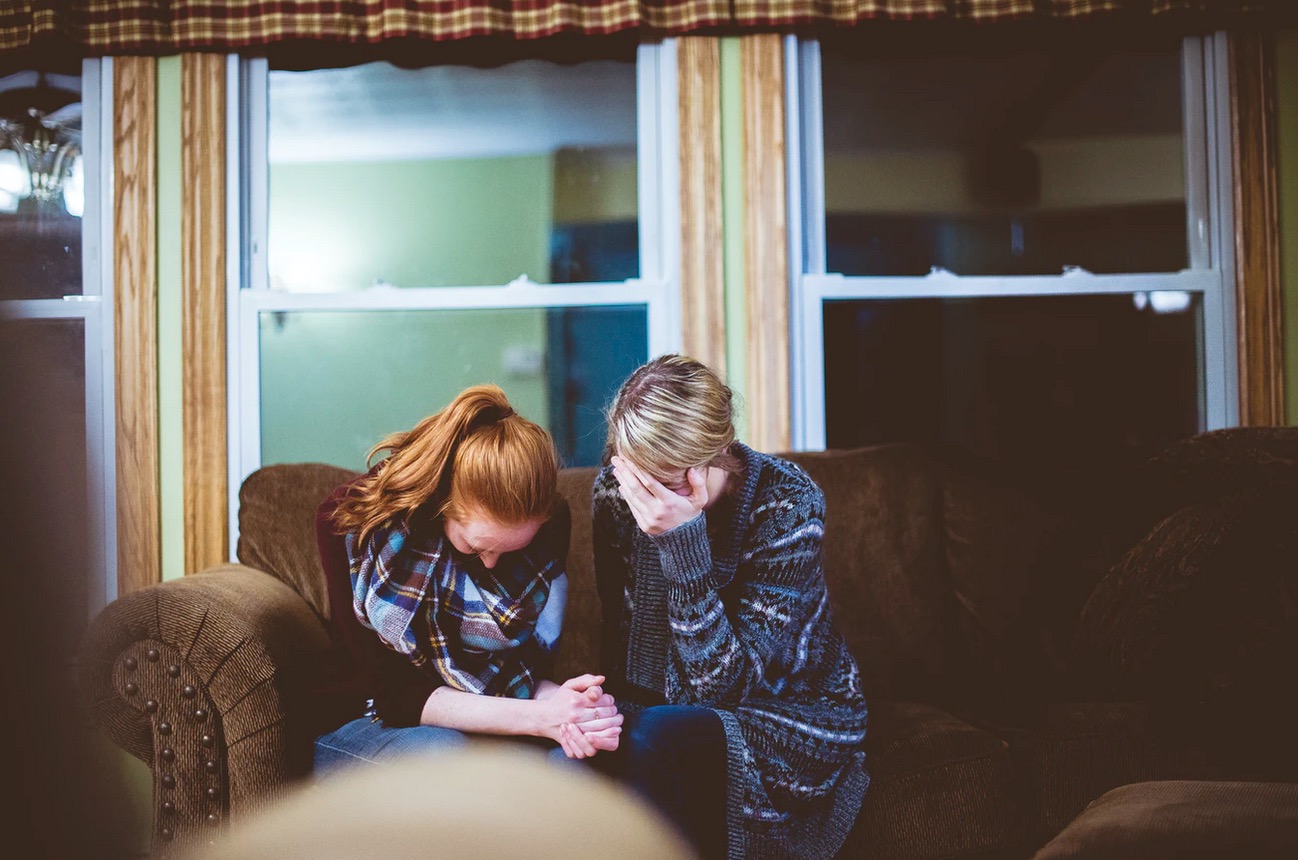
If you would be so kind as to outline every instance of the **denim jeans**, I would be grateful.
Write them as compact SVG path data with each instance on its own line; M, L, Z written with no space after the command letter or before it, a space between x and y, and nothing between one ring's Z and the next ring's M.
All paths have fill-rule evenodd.
M466 745L472 736L455 729L429 726L389 727L368 717L362 716L316 738L314 749L314 773L319 778L351 765L391 762L413 754L454 749ZM547 752L551 761L575 765L557 744L540 738L522 737L509 739Z
M357 764L389 762L414 754L456 748L467 744L466 734L453 729L428 726L418 726L391 728L368 717L360 717L316 738L314 750L314 772L317 777L328 775L342 768Z
M709 708L658 704L627 716L618 750L613 753L598 753L590 762L595 769L624 782L656 807L695 847L705 860L724 857L726 852L727 749L724 727L719 716Z

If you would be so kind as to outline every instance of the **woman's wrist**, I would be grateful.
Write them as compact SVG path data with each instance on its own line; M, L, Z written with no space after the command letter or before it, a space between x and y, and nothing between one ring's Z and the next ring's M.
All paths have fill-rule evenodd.
M701 514L667 532L649 537L658 551L663 573L669 583L685 584L705 580L712 567L711 547L707 531L706 518Z

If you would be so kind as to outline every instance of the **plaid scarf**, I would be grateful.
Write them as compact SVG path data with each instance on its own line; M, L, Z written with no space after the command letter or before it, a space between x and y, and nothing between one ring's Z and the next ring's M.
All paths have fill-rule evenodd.
M360 623L376 632L387 647L405 655L417 666L437 676L456 689L473 693L530 699L556 645L566 604L567 582L562 562L540 542L501 556L495 568L488 570L475 560L466 565L455 559L452 546L439 529L424 529L414 533L399 523L379 527L358 547L355 532L345 536L353 590L353 608Z

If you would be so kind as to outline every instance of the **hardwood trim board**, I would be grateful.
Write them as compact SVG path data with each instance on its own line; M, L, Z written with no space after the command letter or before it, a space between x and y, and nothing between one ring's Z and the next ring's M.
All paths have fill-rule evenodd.
M182 132L181 170L185 182L182 203L182 298L184 477L184 570L188 574L228 561L228 515L225 257L226 88L225 57L219 54L188 53L181 56Z
M788 243L786 192L785 79L783 42L778 33L740 36L744 127L745 251L748 405L749 436L754 447L764 451L785 451L791 447L791 424Z
M1283 298L1281 282L1278 180L1277 175L1277 108L1273 36L1249 32L1229 35L1230 75L1230 103L1235 221L1236 295L1239 377L1240 424L1244 426L1277 426L1285 423L1283 332Z
M724 378L726 374L726 355L724 243L722 205L721 77L720 39L709 36L682 36L678 42L678 92L680 124L681 288L682 338L683 352L711 367Z
M114 312L117 533L117 583L120 596L161 581L161 545L159 491L157 349L156 192L156 60L151 57L117 57L113 61L114 242Z

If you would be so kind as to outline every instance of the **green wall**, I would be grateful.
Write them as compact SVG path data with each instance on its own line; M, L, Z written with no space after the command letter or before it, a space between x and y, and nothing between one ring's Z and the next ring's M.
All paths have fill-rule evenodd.
M554 192L554 159L549 154L503 158L339 163L271 164L269 180L269 264L272 288L334 292L362 290L379 280L401 287L504 284L524 273L538 282L547 276ZM493 311L324 312L263 315L261 326L262 463L317 461L361 469L368 449L389 433L405 429L444 406L462 387L481 382L499 383L521 414L545 425L548 421L544 371L545 315L540 310ZM506 353L541 357L536 370L510 373L505 367Z
M408 429L425 416L440 410L466 385L491 382L501 386L519 413L545 426L549 421L544 373L510 374L503 363L507 350L535 350L542 356L545 342L545 312L526 310L264 313L260 323L262 463L325 462L361 470L368 450L388 433Z
M553 190L552 158L548 154L489 159L449 159L410 161L271 164L269 179L268 264L272 288L329 292L364 289L378 279L400 287L457 286L507 283L523 273L538 281L547 277Z

